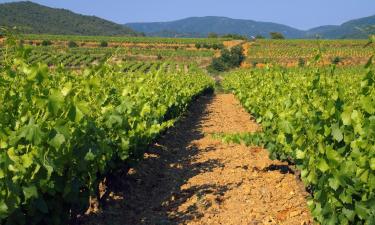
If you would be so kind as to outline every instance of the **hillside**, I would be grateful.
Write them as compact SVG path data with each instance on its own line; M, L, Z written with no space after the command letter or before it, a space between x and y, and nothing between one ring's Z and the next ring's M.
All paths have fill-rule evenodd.
M304 36L304 32L294 28L280 24L265 22L259 22L251 20L233 19L225 17L219 17L210 16L206 17L192 17L180 20L169 22L139 23L129 23L125 25L128 26L139 32L143 32L147 35L154 36L168 36L170 35L186 37L200 37L207 36L208 33L213 32L220 34L224 34L233 33L250 36L260 35L264 36L268 36L270 32L280 32L289 38L300 38Z
M1 17L0 22L0 26L12 27L17 26L23 33L27 33L40 34L38 33L53 34L80 35L106 35L110 36L115 35L129 35L134 36L138 33L127 27L93 16L80 15L64 9L55 9L26 1L28 2L5 3L0 5L0 13Z
M167 22L139 23L129 23L125 25L139 32L143 32L147 35L151 36L174 37L205 37L208 33L213 32L220 34L234 33L244 35L251 36L260 35L268 37L270 32L281 32L285 37L297 39L302 38L314 38L318 35L324 38L331 39L354 38L358 38L363 39L367 38L369 34L374 33L375 27L375 16L367 17L349 21L339 26L334 25L322 26L305 31L296 29L291 27L280 24L267 22L261 22L250 20L233 19L224 17L193 17L175 21Z
M293 39L306 38L314 38L317 36L328 39L355 38L363 39L367 38L369 34L375 34L375 15L346 22L339 26L335 25L321 26L305 31L281 24L268 22L262 22L251 20L235 19L224 17L209 16L205 17L194 17L168 22L136 23L129 23L125 25L118 24L93 16L88 16L77 14L65 9L55 9L27 1L23 2L5 3L0 4L0 16L1 14L0 26L12 27L16 27L24 33L41 34L39 33L50 34L83 35L95 35L110 36L129 35L133 36L140 35L141 32L149 36L174 37L205 37L211 32L222 34L232 33L249 36L261 35L269 38L269 32L280 32L287 38Z
M339 26L326 26L331 28L324 30L319 30L319 31L315 33L323 37L324 38L332 39L339 38L367 38L370 34L374 34L375 28L375 15L373 16L367 17L353 20L346 22Z

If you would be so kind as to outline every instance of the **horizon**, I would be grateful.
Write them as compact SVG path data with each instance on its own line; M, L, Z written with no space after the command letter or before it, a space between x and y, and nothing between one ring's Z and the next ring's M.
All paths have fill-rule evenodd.
M340 25L350 20L371 16L375 14L375 1L365 0L359 3L354 0L349 0L344 3L338 0L333 0L329 2L325 2L322 0L303 2L296 0L289 0L290 5L272 0L263 1L257 0L250 3L244 0L236 0L229 3L217 2L213 3L215 0L208 0L203 3L197 4L193 4L198 0L192 0L187 3L186 2L178 3L171 0L163 0L156 2L145 3L148 0L140 0L136 2L119 2L116 0L110 0L106 2L99 0L95 0L90 2L91 7L87 7L87 1L79 1L69 0L62 2L58 2L50 0L36 0L31 2L54 8L65 9L84 15L95 16L120 24L135 23L164 22L169 22L194 17L205 17L209 16L226 17L234 19L249 20L282 24L301 30L307 30L321 26L332 25ZM20 2L9 0L0 0L0 3ZM247 7L238 7L234 3L239 3ZM315 12L319 10L319 17ZM199 4L199 8L193 7Z

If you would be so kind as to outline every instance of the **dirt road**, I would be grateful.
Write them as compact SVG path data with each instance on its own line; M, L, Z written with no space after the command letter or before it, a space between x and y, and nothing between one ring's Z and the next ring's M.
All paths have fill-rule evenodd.
M123 177L118 177L115 183L109 188L111 193L103 210L83 218L82 224L106 224L110 225L129 224L252 224L311 224L311 217L306 204L306 193L301 183L285 163L269 160L267 151L258 147L247 147L242 145L224 144L219 140L213 139L210 134L220 132L228 133L251 132L258 130L258 126L242 108L232 94L220 94L209 96L203 96L191 106L189 112L175 127L170 130L148 150L145 160Z

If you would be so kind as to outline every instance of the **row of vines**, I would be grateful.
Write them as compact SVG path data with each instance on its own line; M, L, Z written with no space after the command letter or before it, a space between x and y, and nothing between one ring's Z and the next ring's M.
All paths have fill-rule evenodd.
M28 49L16 48L10 58L4 49L3 64L0 69L0 224L65 224L76 215L84 212L88 207L90 196L97 196L99 183L108 174L139 160L148 144L153 140L165 129L170 127L196 96L213 86L213 81L198 68L193 67L187 71L183 70L178 71L164 64L109 64L103 63L78 71L72 71L61 66L51 70L45 63L31 63Z
M301 172L302 179L312 194L311 198L308 203L314 217L320 224L375 224L375 74L371 58L365 68L345 68L311 66L307 68L271 68L235 71L226 76L223 83L225 89L234 93L248 111L255 116L262 127L262 132L251 135L245 135L241 138L248 144L262 144L269 150L272 157L284 160L296 165Z

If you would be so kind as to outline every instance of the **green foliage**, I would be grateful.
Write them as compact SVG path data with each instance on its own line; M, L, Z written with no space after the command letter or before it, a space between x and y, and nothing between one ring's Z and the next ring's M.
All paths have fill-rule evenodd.
M96 67L88 68L81 72L70 71L60 66L55 70L50 70L47 65L39 63L30 65L24 62L24 57L15 56L26 56L27 48L14 48L18 53L7 59L4 67L0 67L0 146L0 224L69 224L69 216L73 217L78 213L82 213L87 209L90 195L98 194L99 182L109 173L129 163L138 161L143 155L143 149L165 129L171 126L192 100L202 92L213 86L213 80L198 69L191 73L166 72L165 66L150 68L150 73L134 72L124 72L126 65L108 65L104 63Z
M42 46L47 46L52 45L52 42L49 40L43 40L41 43Z
M210 38L217 38L220 36L216 33L212 32L210 32L207 37Z
M261 35L256 35L255 38L258 39L265 39L265 37Z
M298 66L300 67L304 67L306 63L305 59L301 58L299 58L298 61Z
M332 64L337 65L338 64L342 61L341 57L337 56L332 59Z
M239 67L245 58L244 53L243 55L243 50L242 46L236 46L231 49L232 50L225 49L221 50L221 56L213 59L211 64L208 69L211 72L222 72L237 67Z
M226 34L221 36L223 37L221 38L227 38L235 40L248 40L248 37L244 36L245 35L233 34Z
M371 59L365 69L339 69L334 66L330 68L313 68L309 67L292 69L272 68L249 70L242 70L232 73L225 77L223 84L225 89L233 91L246 109L255 116L262 126L263 134L256 136L261 138L260 142L269 150L272 157L294 162L301 171L302 180L313 191L309 204L313 216L321 224L374 224L375 220L375 127L375 76Z
M119 35L136 36L139 34L128 27L111 22L97 17L80 15L64 9L55 9L36 4L29 1L25 1L23 2L19 2L0 4L0 16L1 14L0 26L13 27L18 27L23 33L42 34L59 34L82 35Z
M68 47L70 48L74 48L79 46L78 45L77 43L73 41L69 41L68 43Z
M105 41L101 41L100 43L100 47L108 47L108 42Z
M280 39L285 39L285 38L281 33L277 32L271 32L270 34L270 38L273 39L279 40Z

